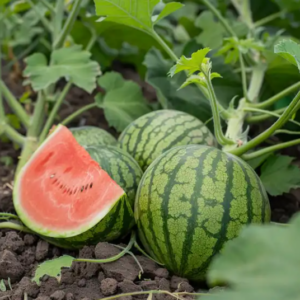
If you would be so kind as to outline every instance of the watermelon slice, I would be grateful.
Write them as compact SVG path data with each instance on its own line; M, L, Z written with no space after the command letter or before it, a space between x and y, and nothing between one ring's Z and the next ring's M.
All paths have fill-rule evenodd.
M37 150L20 172L17 177L14 190L14 206L22 222L30 229L40 235L51 238L66 239L70 242L68 248L72 248L72 236L78 241L78 235L81 245L87 238L95 242L105 239L102 233L114 230L112 219L117 220L118 216L111 217L110 213L116 214L126 210L116 209L117 205L126 200L126 192L111 178L76 140L70 130L60 124L52 132L45 141ZM102 232L95 231L95 226L101 227ZM130 206L125 203L125 207L131 210ZM54 244L60 243L53 239ZM115 238L119 234L113 234Z

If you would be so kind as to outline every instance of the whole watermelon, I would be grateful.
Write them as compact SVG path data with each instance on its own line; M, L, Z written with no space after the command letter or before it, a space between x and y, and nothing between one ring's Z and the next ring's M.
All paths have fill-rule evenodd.
M70 128L70 130L76 139L79 144L85 147L91 146L110 145L114 146L118 143L115 137L108 132L100 128L93 126L82 126L80 127Z
M91 146L86 148L86 150L94 161L95 160L125 192L126 196L111 210L107 216L93 228L83 233L73 237L60 239L56 238L51 238L45 237L44 239L60 247L72 249L80 248L86 245L91 245L100 242L104 242L112 241L129 233L135 222L133 214L134 202L138 185L142 177L143 173L136 161L126 152L114 146Z
M211 146L216 145L214 137L207 127L199 120L193 116L183 112L172 110L160 110L146 114L131 123L122 133L119 138L120 147L132 155L140 165L143 170L146 170L153 160L166 151L176 146L192 144L203 144Z
M221 250L226 242L236 237L243 226L250 223L262 223L270 221L270 206L267 194L259 178L251 167L240 159L215 148L201 145L189 145L174 148L159 156L144 173L138 189L135 206L135 217L138 228L139 237L144 247L151 256L166 266L169 270L182 277L197 281L203 280L213 256Z

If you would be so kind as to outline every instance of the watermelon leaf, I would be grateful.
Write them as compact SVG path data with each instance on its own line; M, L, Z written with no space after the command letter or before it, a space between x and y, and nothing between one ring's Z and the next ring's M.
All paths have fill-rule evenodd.
M261 175L260 177L267 191L270 195L275 196L281 195L290 191L290 189L300 187L300 168L296 166L291 164L294 158L288 156L276 155L272 155L264 163L261 168Z
M70 268L75 258L72 257L67 255L64 255L60 257L55 259L46 261L39 265L35 271L35 275L32 281L36 282L39 286L40 282L40 279L45 275L47 275L51 277L56 277L58 281L60 281L61 275L61 270L63 267Z
M215 285L220 283L230 285L226 290L216 294L211 293L206 296L201 297L202 300L263 300L299 299L299 270L300 258L297 250L300 246L299 232L300 230L300 214L296 214L292 219L288 225L277 225L273 224L263 225L253 224L244 228L238 237L226 244L221 255L215 257L210 267L208 274L208 281L210 285Z
M104 109L104 113L107 120L110 126L115 127L117 131L121 132L133 121L139 117L150 112L151 111L144 97L141 89L139 85L132 81L128 80L129 81L124 80L122 76L118 73L114 72L106 72L98 81L99 85L106 90L105 96L101 100L101 104L97 94L95 101Z
M153 25L157 22L174 12L183 6L182 4L178 3L168 3L163 9L159 15L155 17L152 15L155 7L161 0L125 0L121 1L117 0L94 0L96 7L96 14L101 17L98 21L105 21L117 23L138 29L145 32L149 34L153 34Z
M171 77L180 72L185 70L188 71L189 75L191 75L195 72L197 71L201 71L201 65L203 62L206 56L210 50L210 48L205 48L197 51L192 54L191 58L188 58L183 55L174 67L172 67L169 73Z
M25 83L31 83L34 90L37 91L44 89L57 82L60 78L64 78L69 81L69 80L79 87L90 93L96 88L96 77L101 74L100 68L97 62L90 60L91 53L82 49L82 46L78 45L67 48L63 48L53 51L51 55L51 63L49 66L45 55L41 53L36 53L28 57L25 61L27 64L24 74L28 79Z
M291 40L283 40L277 44L274 48L274 52L276 53L291 63L298 67L298 68L300 72L300 45L295 42Z

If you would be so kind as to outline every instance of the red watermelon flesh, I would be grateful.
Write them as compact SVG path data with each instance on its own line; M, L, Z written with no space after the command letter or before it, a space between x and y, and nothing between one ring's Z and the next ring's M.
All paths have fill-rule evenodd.
M42 235L52 237L70 237L75 236L88 230L94 226L106 216L120 198L125 195L124 191L90 156L84 148L80 146L72 134L66 127L59 125L55 129L27 163L20 172L17 178L14 190L14 204L17 212L22 222L32 230Z

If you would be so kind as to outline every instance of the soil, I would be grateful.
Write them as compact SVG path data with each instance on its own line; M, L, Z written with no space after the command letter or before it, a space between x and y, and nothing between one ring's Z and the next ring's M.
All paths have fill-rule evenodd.
M115 262L103 264L81 263L74 263L70 269L63 269L60 280L47 276L43 277L39 286L31 280L37 267L41 262L67 254L74 257L89 258L105 258L110 257L120 252L119 248L107 243L100 243L95 246L85 247L79 251L69 251L58 248L32 235L9 230L1 230L0 235L0 280L4 279L8 291L0 291L0 300L13 299L11 300L24 299L26 294L28 299L51 300L71 300L76 299L92 300L130 292L155 290L159 289L173 292L178 291L195 292L208 290L205 285L197 285L185 279L172 275L166 270L138 252L134 253L144 271L142 275L139 268L132 256L127 255ZM11 166L0 165L0 212L8 212L15 213L12 202L12 191L14 172L20 152L9 143L0 143L0 157L9 156L14 160ZM272 221L286 223L294 213L300 210L299 206L300 200L300 188L278 197L270 197L272 209ZM60 113L59 118L63 118L82 106L93 102L93 96L89 95L78 88L72 88ZM79 119L74 121L70 126L94 125L107 130L116 136L117 134L107 123L101 110L92 110L83 114ZM144 94L150 101L155 101L155 92L137 76L134 71L119 64L115 64L114 69L123 74L124 78L134 80L142 86ZM7 76L5 80L16 96L21 96L24 91L18 79ZM174 299L169 294L152 295L155 300L169 300ZM137 300L147 299L148 295L122 297L118 299L125 300ZM294 157L300 158L300 147L294 147L288 150ZM129 241L125 240L118 243L123 246ZM186 299L192 299L192 296L185 296Z

